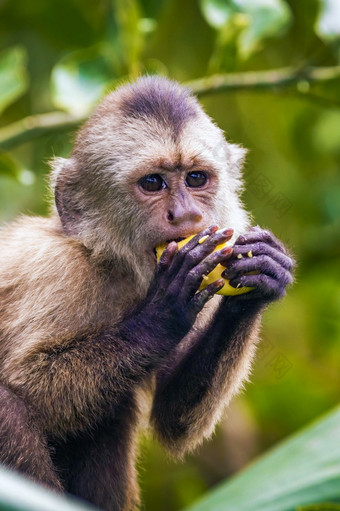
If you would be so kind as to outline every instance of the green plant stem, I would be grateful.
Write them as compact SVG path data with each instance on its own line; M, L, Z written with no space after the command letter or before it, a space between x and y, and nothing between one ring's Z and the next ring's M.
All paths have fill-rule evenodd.
M298 69L290 67L273 70L254 72L247 72L215 75L198 79L185 83L195 94L200 97L205 95L228 91L255 90L267 89L272 90L284 89L295 85L297 94L302 95L298 85L303 83L303 87L308 88L310 84L326 82L340 78L340 65L331 67L306 67ZM5 150L50 132L69 130L76 127L85 120L87 116L76 116L63 112L56 112L33 115L0 129L0 149ZM308 91L303 95L308 98Z

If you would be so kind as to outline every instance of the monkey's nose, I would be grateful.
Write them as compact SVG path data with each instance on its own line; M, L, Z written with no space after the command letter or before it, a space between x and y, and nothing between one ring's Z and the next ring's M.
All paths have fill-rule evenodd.
M185 208L180 205L168 211L167 219L172 225L176 226L180 225L184 223L199 223L202 221L203 217L202 213L198 207Z

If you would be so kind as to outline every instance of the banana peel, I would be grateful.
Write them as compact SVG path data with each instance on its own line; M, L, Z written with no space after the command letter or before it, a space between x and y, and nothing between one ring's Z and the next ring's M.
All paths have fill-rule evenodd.
M202 290L210 284L222 278L224 280L224 284L223 288L218 291L217 294L227 296L241 295L250 291L254 288L250 287L245 287L235 288L230 285L228 280L224 279L221 274L226 268L219 263L208 275L203 275L203 279L200 287L198 291ZM165 244L156 247L157 262L160 258L167 245ZM177 243L179 249L186 245L195 235L192 235L182 240ZM233 245L227 242L217 246L214 251L220 250L226 247L230 247ZM198 243L202 243L209 237L207 236L200 239ZM248 254L248 256L252 256Z

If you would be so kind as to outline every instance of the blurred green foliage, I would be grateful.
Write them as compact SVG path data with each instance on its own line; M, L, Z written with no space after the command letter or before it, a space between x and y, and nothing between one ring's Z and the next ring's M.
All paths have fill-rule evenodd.
M252 211L254 222L271 229L290 246L298 262L296 283L285 300L273 306L264 316L263 337L251 382L244 393L235 400L213 439L181 465L166 458L154 441L142 439L141 482L146 510L174 511L190 504L210 487L242 467L253 457L337 403L340 385L340 263L340 78L312 84L303 79L284 89L270 87L260 91L252 88L202 96L202 102L206 110L225 131L228 139L250 148L245 173L244 203ZM86 116L103 94L122 81L146 73L160 73L184 82L218 73L257 71L287 67L293 70L310 66L334 68L340 64L340 0L158 0L33 0L0 0L0 143L15 123L25 119L23 126L30 127L38 114L63 110L71 116ZM0 152L0 221L9 221L19 213L47 214L46 187L49 160L53 155L68 156L75 132L65 126L52 127L37 138L14 143L9 150Z
M318 503L314 510L323 511L329 511L333 508L329 501L338 501L340 497L340 473L339 469L340 447L340 410L338 406L332 412L282 443L263 456L248 468L211 492L197 503L185 510L188 511L312 511L309 507L311 502ZM339 509L338 505L334 504L334 509Z

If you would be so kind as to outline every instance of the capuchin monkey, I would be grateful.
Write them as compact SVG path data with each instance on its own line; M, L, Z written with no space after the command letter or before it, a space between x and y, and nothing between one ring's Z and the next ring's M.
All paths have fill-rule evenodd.
M247 377L256 346L262 312L270 302L284 296L286 286L292 282L292 259L282 244L268 231L252 226L239 198L244 150L225 141L222 131L211 121L188 90L164 78L144 77L107 95L78 134L70 159L56 158L53 162L52 184L56 200L49 219L23 216L0 231L0 460L9 467L50 488L74 494L107 511L129 511L138 508L139 499L135 465L138 432L147 424L171 455L181 457L210 436L226 405ZM216 295L223 285L221 278L199 292L202 280L219 262L226 267L223 274L233 287L248 286L255 289L245 294L229 297ZM154 247L169 243L157 265ZM197 234L180 250L177 241L192 234ZM217 246L229 240L234 246L215 250Z

